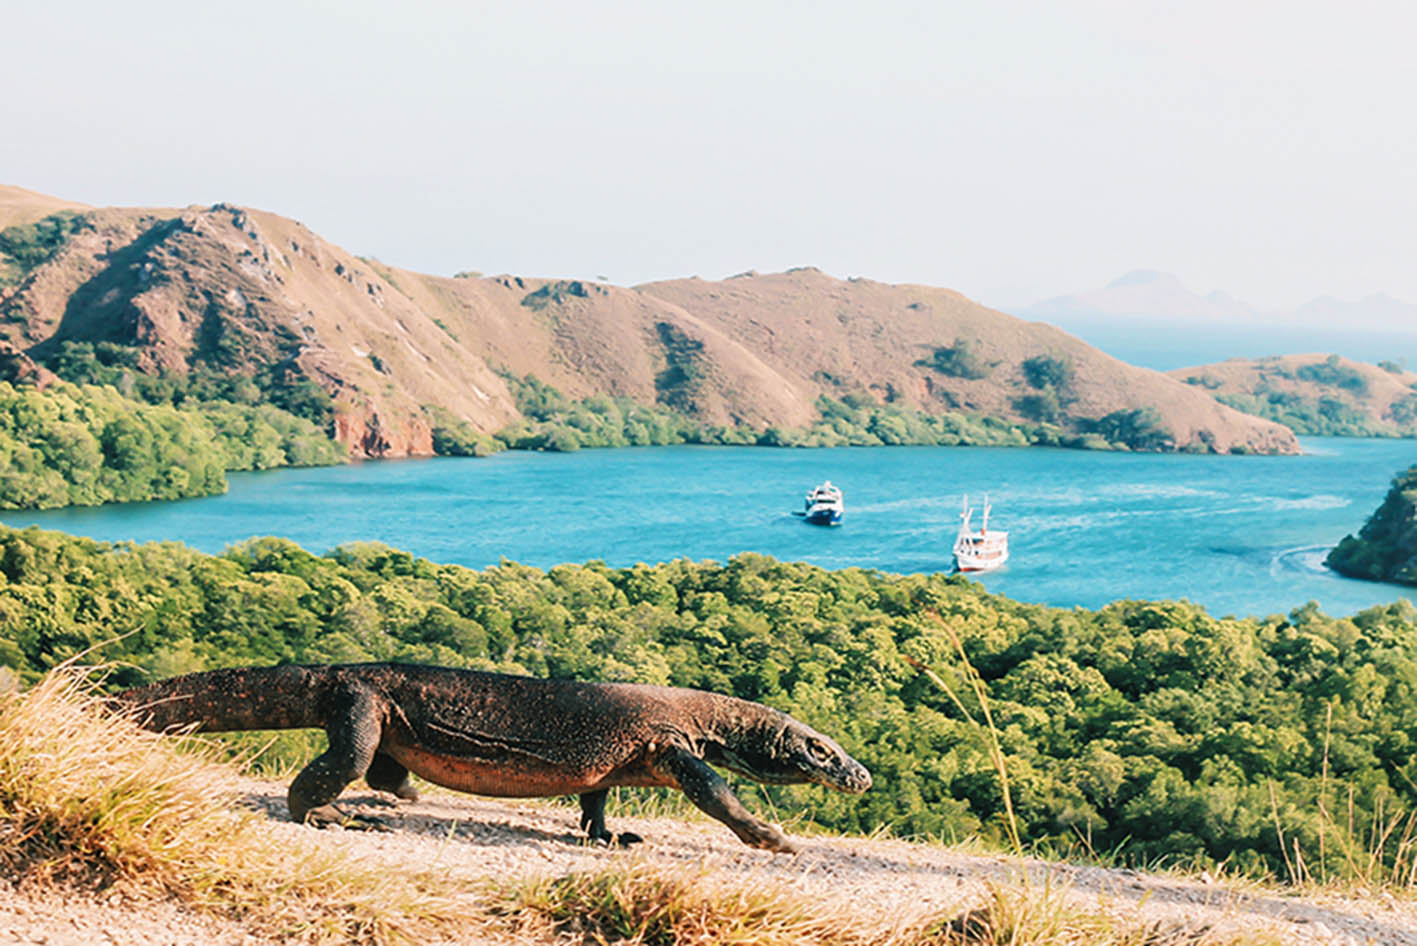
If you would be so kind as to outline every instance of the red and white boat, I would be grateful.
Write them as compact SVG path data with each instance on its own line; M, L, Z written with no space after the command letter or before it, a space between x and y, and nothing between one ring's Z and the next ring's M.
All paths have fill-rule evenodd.
M979 572L998 568L1006 563L1009 556L1007 531L989 530L990 505L986 494L983 506L982 524L979 531L974 531L971 526L972 509L969 505L967 495L964 499L960 530L953 549L957 571L963 572Z

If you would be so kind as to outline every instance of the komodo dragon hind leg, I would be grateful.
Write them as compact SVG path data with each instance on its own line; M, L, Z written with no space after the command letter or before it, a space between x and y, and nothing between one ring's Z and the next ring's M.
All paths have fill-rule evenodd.
M725 824L745 843L754 847L786 853L795 853L797 849L781 830L754 817L735 796L725 780L703 761L680 748L669 752L659 760L658 767L672 777L691 802L706 813Z
M390 756L381 752L375 752L365 776L365 781L373 789L390 793L401 799L409 801L418 801L419 795L412 783L409 770Z
M367 773L374 759L381 735L380 715L374 697L364 689L352 688L337 696L326 725L329 747L298 773L288 789L288 804L292 820L323 826L335 825L371 828L385 827L379 819L344 814L333 803L346 786Z
M627 832L616 835L608 830L605 823L605 807L608 795L608 789L601 789L596 791L584 793L579 796L582 812L580 820L581 828L586 831L589 841L600 844L618 844L623 847L642 842L642 837L636 834Z

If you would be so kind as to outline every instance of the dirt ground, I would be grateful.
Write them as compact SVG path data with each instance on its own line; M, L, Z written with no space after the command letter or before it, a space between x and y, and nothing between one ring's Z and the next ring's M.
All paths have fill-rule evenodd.
M1385 895L1371 898L1295 897L1276 890L1220 881L1025 860L884 839L804 838L795 857L749 850L718 822L657 818L617 818L611 810L611 829L635 831L646 841L628 849L588 846L578 837L576 808L435 793L416 803L392 806L385 796L353 790L340 802L347 812L385 819L393 831L320 830L324 844L349 850L366 863L381 863L393 870L435 867L468 879L556 875L619 864L640 863L781 886L830 903L850 902L871 918L899 917L902 923L925 912L958 915L984 905L991 887L1024 885L1054 891L1087 908L1183 930L1268 929L1292 944L1361 944L1365 946L1417 946L1417 904ZM172 903L129 902L109 892L34 895L15 885L21 877L0 879L0 944L152 946L265 946L266 942L232 922L197 913ZM245 802L271 814L270 830L294 837L318 830L286 821L283 784L244 781Z

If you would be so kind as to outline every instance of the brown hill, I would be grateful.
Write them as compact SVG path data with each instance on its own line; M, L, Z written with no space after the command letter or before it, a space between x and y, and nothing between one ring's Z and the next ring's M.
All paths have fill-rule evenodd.
M1270 452L1295 452L1291 432L1205 401L1159 373L1125 364L1049 324L1023 321L972 302L955 291L925 286L884 284L865 279L838 280L810 267L772 275L746 274L717 283L690 279L647 284L638 289L691 311L744 343L775 370L812 395L864 391L930 412L957 409L1020 420L1029 419L1019 400L1048 391L1030 382L1026 361L1050 358L1066 366L1067 381L1057 386L1063 419L1090 419L1129 409L1152 408L1180 448L1203 447L1223 452L1238 448ZM932 355L942 350L960 350L961 342L979 368L978 372L947 372L928 366Z
M1393 364L1374 365L1326 354L1298 354L1257 359L1231 359L1220 363L1174 370L1167 373L1240 409L1284 423L1300 434L1417 437L1417 374Z
M12 186L0 185L0 230L17 225L30 224L52 214L65 210L80 211L92 209L89 205L77 203Z
M1204 393L1157 373L1125 365L1048 325L1020 321L942 289L833 278L811 269L709 282L679 279L631 288L521 277L444 278L415 273L352 256L288 218L226 205L178 210L98 209L39 237L0 294L0 340L42 362L66 340L137 345L144 369L184 372L200 365L236 375L269 368L316 383L336 400L335 433L358 456L400 456L432 453L431 431L423 407L436 404L484 433L498 430L520 415L500 372L534 376L573 397L611 393L680 410L708 423L796 428L816 418L815 398L853 394L936 413L952 410L1085 428L1090 421L1115 412L1147 407L1177 448L1293 452L1298 448L1289 430L1221 406ZM0 202L29 223L49 205L8 188ZM1027 360L1055 368L1042 384Z

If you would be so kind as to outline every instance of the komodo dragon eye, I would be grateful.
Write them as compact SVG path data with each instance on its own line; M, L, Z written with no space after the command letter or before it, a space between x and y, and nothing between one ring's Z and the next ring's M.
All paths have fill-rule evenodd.
M824 762L833 758L834 754L826 744L818 740L813 739L808 741L807 747L810 754L817 762Z

